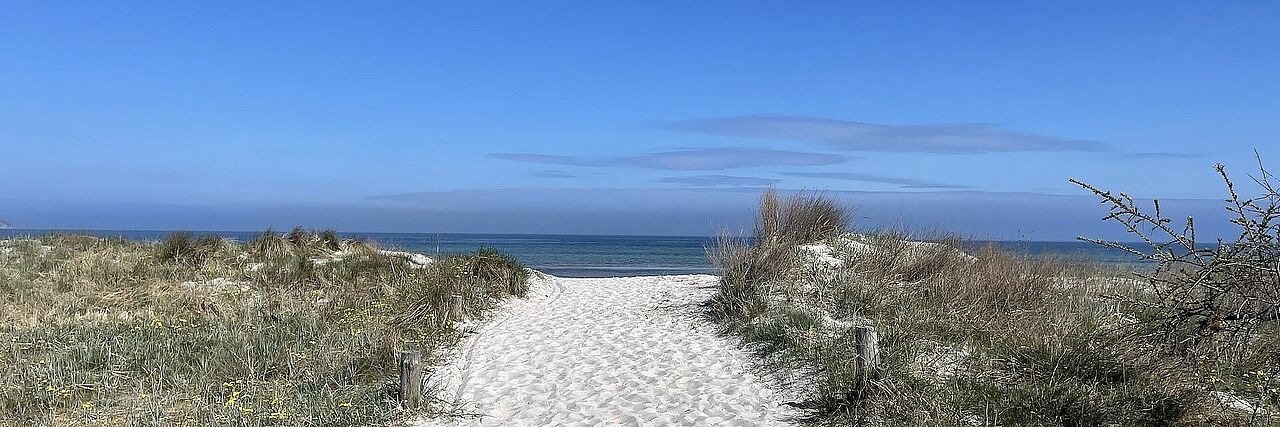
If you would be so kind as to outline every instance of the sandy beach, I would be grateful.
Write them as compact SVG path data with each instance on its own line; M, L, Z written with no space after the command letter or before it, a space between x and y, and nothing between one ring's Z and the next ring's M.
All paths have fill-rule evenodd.
M718 425L759 426L788 425L796 415L774 388L752 371L750 355L729 340L716 335L714 328L698 317L698 304L707 299L717 278L705 275L590 278L537 278L528 298L509 301L494 317L467 326L475 330L458 348L457 353L432 381L440 399L462 402L464 412L474 415L453 421L427 420L418 425L516 426L521 425Z

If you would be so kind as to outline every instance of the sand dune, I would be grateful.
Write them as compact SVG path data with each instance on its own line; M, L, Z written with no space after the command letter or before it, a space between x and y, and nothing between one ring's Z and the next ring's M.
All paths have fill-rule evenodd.
M441 399L465 402L464 411L480 415L453 421L428 420L420 425L740 425L785 425L796 415L767 383L750 372L750 356L731 342L717 336L711 326L697 318L697 304L707 298L716 279L712 275L587 279L548 278L535 285L528 299L512 301L496 317L483 323L435 382Z

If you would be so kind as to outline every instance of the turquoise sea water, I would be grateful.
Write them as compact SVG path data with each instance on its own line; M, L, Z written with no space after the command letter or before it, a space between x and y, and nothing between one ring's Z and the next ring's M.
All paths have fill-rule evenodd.
M659 236L601 236L577 235L370 233L341 233L345 237L374 241L383 247L428 254L471 251L481 248L494 248L509 254L535 269L565 277L589 277L711 273L704 255L705 247L714 241L708 237ZM1135 263L1134 257L1122 252L1083 242L994 241L990 242L972 242L976 247L990 243L1011 251L1037 255L1049 254L1091 259L1114 264ZM156 240L164 237L169 231L116 231L91 230L73 232L107 236L119 236L136 240ZM251 239L257 232L194 232L198 234L212 234L243 241ZM9 229L0 231L0 236L8 237L49 233L54 230L34 230Z

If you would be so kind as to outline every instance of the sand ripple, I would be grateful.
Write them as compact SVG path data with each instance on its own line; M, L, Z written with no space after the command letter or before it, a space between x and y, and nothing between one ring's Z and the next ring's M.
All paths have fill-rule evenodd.
M726 339L718 337L710 326L696 318L696 305L707 298L716 279L712 275L585 279L552 278L537 287L528 299L511 302L498 317L486 323L468 343L441 381L443 399L466 402L465 410L481 416L445 423L449 425L728 425L733 426L784 425L795 415L766 383L749 372L750 356Z

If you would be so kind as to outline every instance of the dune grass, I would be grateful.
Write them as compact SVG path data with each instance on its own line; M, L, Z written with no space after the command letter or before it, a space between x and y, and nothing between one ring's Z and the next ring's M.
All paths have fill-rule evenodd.
M965 252L963 240L945 235L922 238L899 232L850 233L842 228L811 234L792 231L793 238L768 238L772 218L804 215L800 212L773 213L769 210L813 204L780 202L766 193L754 240L722 239L707 255L722 277L718 291L708 303L709 315L761 357L762 365L801 398L797 404L807 412L807 422L820 425L1010 425L1092 426L1097 425L1265 425L1278 422L1277 344L1276 322L1260 322L1245 345L1214 353L1174 352L1172 343L1152 334L1153 322L1176 308L1161 304L1161 282L1085 261L1016 255L991 247ZM880 335L881 373L857 372L854 327L873 325ZM832 249L826 256L812 250L814 243Z
M448 307L454 295L461 295L465 312L477 316L503 299L526 293L528 273L519 263L493 251L447 256L424 265L366 243L342 240L332 231L316 233L297 229L283 236L269 231L246 243L176 232L161 242L144 243L77 235L48 235L0 241L0 425L388 425L419 415L450 411L450 402L436 402L417 410L403 410L397 404L395 354L402 349L420 349L428 366L460 336Z

